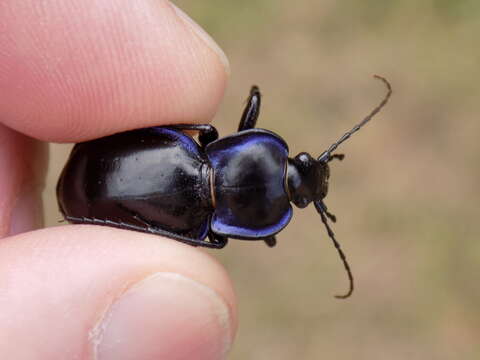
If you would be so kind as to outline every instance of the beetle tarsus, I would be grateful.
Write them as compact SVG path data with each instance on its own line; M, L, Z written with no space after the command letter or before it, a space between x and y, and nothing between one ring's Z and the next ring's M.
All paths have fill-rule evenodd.
M185 131L184 130L198 131L199 133L198 138L201 146L204 148L210 143L218 139L219 135L215 127L209 124L177 124L173 125L169 125L168 127L173 129Z
M266 244L268 247L272 247L276 246L276 238L275 236L271 236L263 239Z
M251 88L249 97L241 119L239 124L238 131L241 131L250 129L255 128L258 117L260 112L261 102L261 94L259 90L258 86L254 85Z
M212 244L216 244L218 247L215 248L220 249L224 247L228 244L228 238L223 236L218 235L210 231L208 235L209 241Z

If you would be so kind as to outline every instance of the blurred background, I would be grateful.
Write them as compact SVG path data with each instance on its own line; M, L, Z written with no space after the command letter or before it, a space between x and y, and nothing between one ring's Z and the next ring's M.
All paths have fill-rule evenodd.
M368 113L381 99L385 91L383 85L370 77L376 73L386 76L395 88L392 100L377 118L340 149L347 154L345 161L332 163L330 191L326 203L339 219L333 228L353 268L357 288L351 300L335 300L332 295L346 290L348 285L343 267L314 209L296 210L293 221L278 237L278 247L270 249L260 242L231 241L227 248L213 253L227 268L235 284L240 306L240 325L236 344L229 359L390 359L480 359L480 243L478 237L480 166L479 84L480 80L480 1L470 0L387 1L383 0L319 1L249 0L175 0L176 4L205 28L227 53L232 67L231 81L222 108L213 122L224 135L235 131L251 84L258 83L264 95L259 126L278 132L289 143L292 156L303 150L318 155L331 143ZM48 225L57 225L59 219L54 192L55 183L70 149L69 145L52 145L48 186L45 192Z

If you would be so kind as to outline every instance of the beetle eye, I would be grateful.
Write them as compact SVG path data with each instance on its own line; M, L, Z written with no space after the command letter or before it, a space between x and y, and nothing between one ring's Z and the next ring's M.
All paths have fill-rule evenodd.
M304 169L307 169L311 167L312 163L314 160L308 153L302 152L304 153L299 153L295 158L295 160L297 160L299 166Z

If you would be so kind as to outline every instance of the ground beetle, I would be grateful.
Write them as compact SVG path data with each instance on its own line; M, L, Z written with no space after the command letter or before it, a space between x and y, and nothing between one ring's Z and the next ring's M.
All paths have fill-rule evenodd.
M350 290L344 295L337 295L338 299L349 297L353 291L353 277L348 263L326 219L336 222L335 216L328 212L323 200L327 196L330 160L343 158L343 154L333 154L337 147L368 122L387 102L392 92L390 84L382 77L374 75L386 84L388 91L382 102L361 122L334 143L316 159L304 152L290 159L287 144L281 137L271 131L255 128L260 109L261 97L258 87L253 86L237 132L219 140L217 130L211 125L184 124L145 128L117 134L75 145L58 182L57 193L60 210L67 221L79 224L98 224L162 235L193 245L220 249L227 244L228 238L250 240L263 240L269 247L276 244L275 235L287 225L292 216L291 202L302 209L312 201L345 266L350 282ZM195 131L199 133L199 143L183 131Z

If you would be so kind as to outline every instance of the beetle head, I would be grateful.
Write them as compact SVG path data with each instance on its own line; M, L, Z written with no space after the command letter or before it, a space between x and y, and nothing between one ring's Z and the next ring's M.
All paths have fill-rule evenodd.
M392 93L391 85L385 78L375 75L374 77L382 81L386 85L388 92L382 101L369 115L347 132L335 142L316 159L312 158L308 153L300 153L294 158L288 158L287 175L287 188L290 199L297 207L303 208L313 201L315 207L320 216L329 236L338 252L348 276L350 285L348 292L342 295L334 296L341 299L347 299L352 293L354 289L354 281L351 269L346 259L346 257L335 237L335 235L328 222L328 220L335 222L336 218L333 214L328 211L327 207L323 201L327 194L328 190L329 168L328 163L334 159L343 160L344 154L333 154L336 149L373 118L388 101Z
M302 208L306 207L310 202L322 200L327 195L328 189L329 167L327 162L317 160L307 153L303 152L293 158L289 158L287 172L288 190L290 195L290 199L297 207Z

